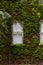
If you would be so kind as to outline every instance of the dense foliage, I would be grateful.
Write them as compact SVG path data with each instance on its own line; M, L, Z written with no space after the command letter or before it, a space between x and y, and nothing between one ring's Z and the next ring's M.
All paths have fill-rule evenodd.
M34 57L32 59L36 58L41 59L43 59L43 46L40 47L39 45L40 41L39 43L40 39L40 33L39 35L40 31L40 19L42 19L43 17L43 5L40 5L37 0L32 1L34 0L29 0L25 1L27 0L23 1L19 1L21 0L14 2L16 1L12 2L14 0L10 1L12 0L8 1L9 0L4 1L2 0L0 3L0 10L3 11L7 11L10 15L11 13L12 19L12 20L16 19L16 20L20 21L20 22L23 26L24 36L24 40L23 45L19 45L17 46L15 45L11 46L12 42L11 37L11 32L10 34L11 30L11 21L10 23L11 19L8 19L8 23L7 24L9 32L7 34L8 39L5 46L4 47L2 46L4 49L3 52L4 50L4 55L6 53L7 55L6 50L7 50L9 54L9 50L11 54L15 59L16 57L16 59L21 57L24 56L29 56ZM4 29L3 33L5 31ZM6 45L8 47L5 47ZM2 45L2 43L0 44ZM1 58L1 54L0 56ZM0 23L1 23L1 22L0 21ZM2 29L1 28L1 30L2 30ZM2 33L2 32L1 31L1 33ZM1 35L1 34L0 33L0 35ZM10 44L10 45L9 46L9 44ZM2 54L3 54L3 53L2 52ZM1 46L0 46L0 47L1 47Z

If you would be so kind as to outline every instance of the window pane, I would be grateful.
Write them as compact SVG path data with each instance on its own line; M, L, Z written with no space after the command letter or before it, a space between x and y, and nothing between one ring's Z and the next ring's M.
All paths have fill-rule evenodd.
M42 44L43 40L43 33L41 33L40 36L40 41Z
M43 22L41 22L41 25L40 32L43 33Z
M18 23L14 23L13 26L13 32L23 32L22 26Z
M20 34L14 34L13 37L13 44L21 44L23 40L23 38L22 34L18 35Z
M16 44L17 42L17 35L15 35L17 34L13 35L13 44Z
M17 35L17 43L21 44L23 40L21 39L23 39L22 35Z

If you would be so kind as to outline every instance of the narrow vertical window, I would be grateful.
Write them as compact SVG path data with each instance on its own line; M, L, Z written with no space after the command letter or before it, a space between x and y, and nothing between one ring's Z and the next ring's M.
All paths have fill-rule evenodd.
M22 44L23 42L23 29L20 23L17 22L12 24L14 25L12 26L13 30L12 34L13 40L13 44Z
M40 43L43 43L43 20L41 21L40 32Z

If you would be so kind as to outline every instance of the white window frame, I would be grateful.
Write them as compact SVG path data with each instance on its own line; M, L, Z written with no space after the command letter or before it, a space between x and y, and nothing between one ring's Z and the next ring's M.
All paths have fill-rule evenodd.
M23 29L22 29L22 32L12 32L12 38L13 39L12 42L13 44L22 44L23 43ZM15 34L18 37L21 35L21 37L22 39L21 39L22 41L20 42L19 43L16 41L16 43L14 42L14 38L13 37ZM18 38L17 39L18 40ZM17 22L16 22L17 23ZM14 23L13 24L14 24ZM20 23L19 23L20 24ZM13 25L12 26L13 26ZM13 27L12 27L13 28ZM22 27L23 28L23 27ZM13 30L13 29L12 29Z
M43 44L43 20L41 20L40 23L40 44L39 45Z

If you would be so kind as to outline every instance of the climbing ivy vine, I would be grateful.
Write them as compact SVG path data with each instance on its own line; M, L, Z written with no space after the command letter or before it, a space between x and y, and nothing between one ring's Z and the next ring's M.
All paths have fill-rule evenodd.
M8 47L6 47L4 46L4 51L7 54L5 50L8 49L7 51L10 51L11 55L17 59L17 58L21 58L22 56L31 56L31 57L34 57L32 58L33 59L33 58L43 59L43 46L41 47L39 45L40 42L39 41L40 41L40 34L39 33L40 33L40 29L39 28L40 28L40 22L39 21L40 21L40 19L43 19L43 5L40 5L38 0L26 0L22 2L20 0L18 1L18 0L14 1L13 0L12 1L10 0L9 2L8 0L3 0L0 2L0 9L1 11L7 11L13 17L11 19L8 19L8 23L6 24L8 26L9 32L7 34L8 39L7 42L5 42L5 45L7 43ZM23 42L23 45L18 45L17 47L16 45L11 46L10 44L12 44L11 36L10 36L12 34L10 33L11 32L11 27L10 26L12 25L12 21L15 20L15 19L21 22L20 23L22 23L23 26L23 30L24 30L24 42ZM0 24L0 29L2 30L2 29L4 29L2 32L0 32L0 35L3 35L3 32L6 30L4 28L2 28L1 24ZM1 41L1 43L0 44L2 45L2 42L1 39L2 39L1 36L0 36L0 41ZM0 23L3 23L0 21ZM11 49L9 50L9 48ZM11 24L10 21L11 21ZM11 20L11 19L13 19ZM1 46L0 46L1 47ZM2 46L3 47L3 46ZM2 50L1 50L2 51ZM2 54L3 54L3 53Z

